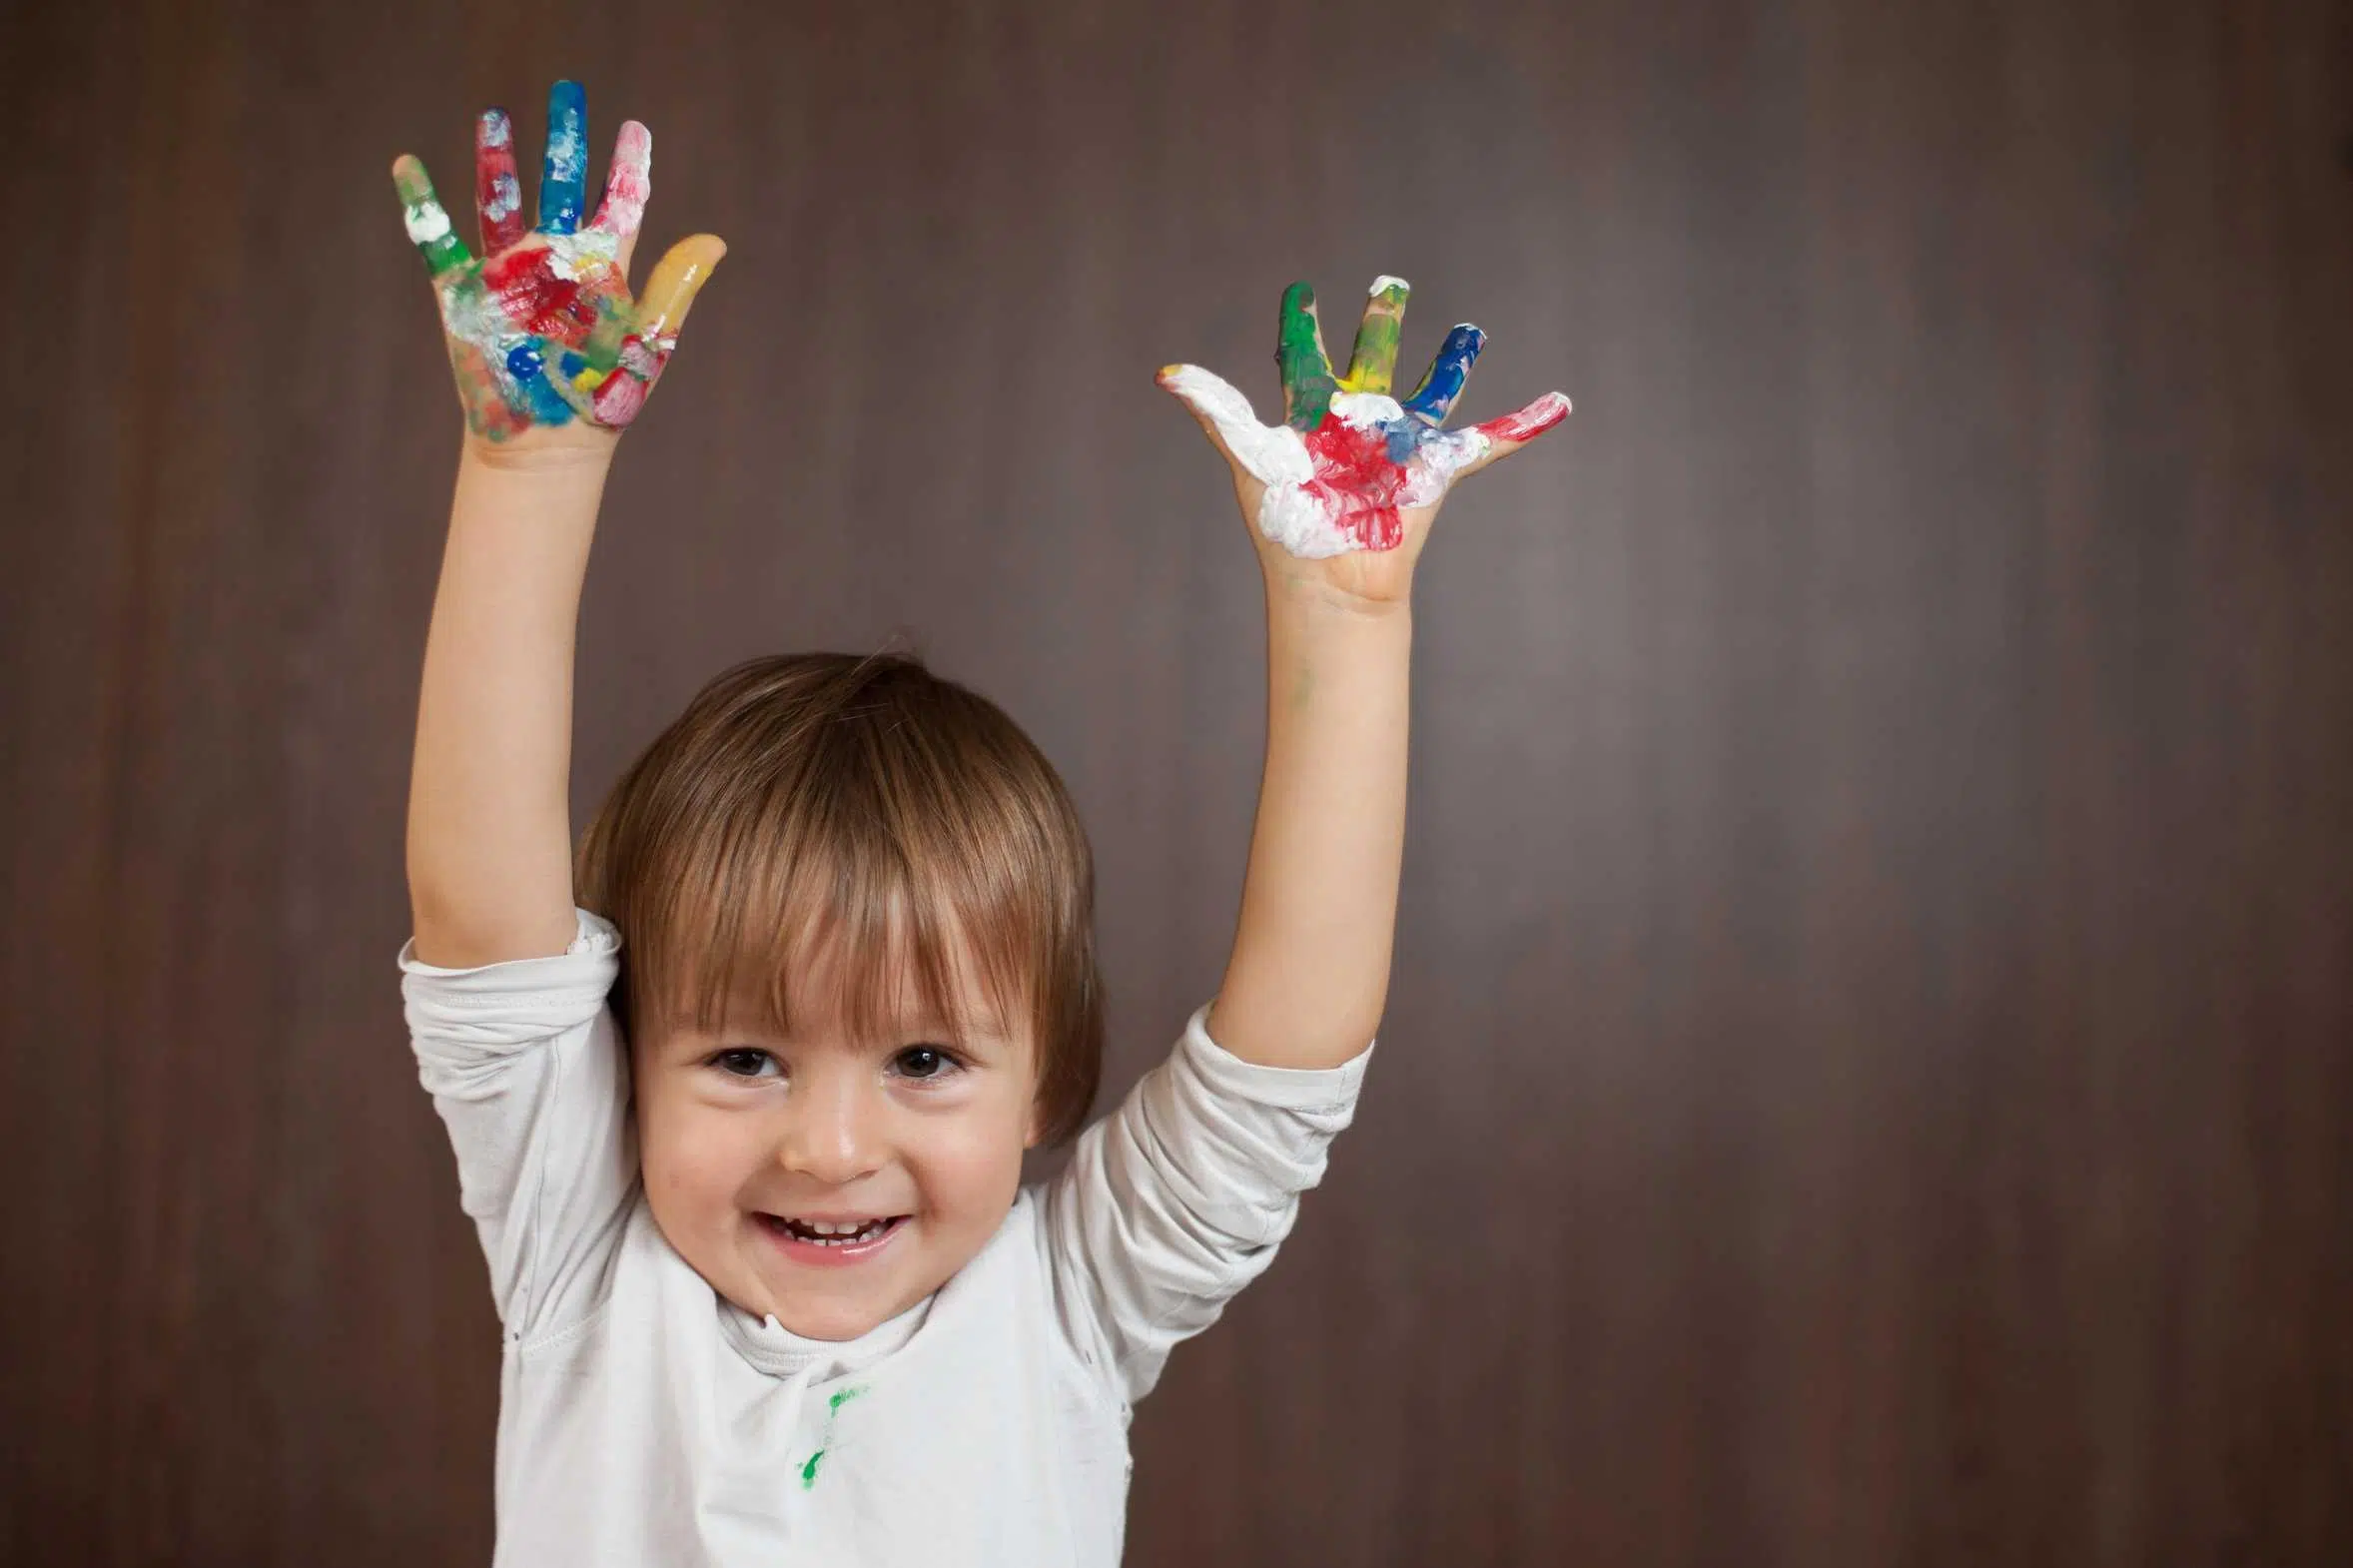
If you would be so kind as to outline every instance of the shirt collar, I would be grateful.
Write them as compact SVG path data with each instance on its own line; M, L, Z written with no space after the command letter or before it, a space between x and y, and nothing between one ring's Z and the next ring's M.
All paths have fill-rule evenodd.
M813 1382L858 1370L903 1346L921 1326L928 1315L933 1297L929 1296L853 1340L812 1339L785 1328L772 1313L758 1318L714 1292L722 1333L746 1362L770 1376L791 1377L814 1370Z

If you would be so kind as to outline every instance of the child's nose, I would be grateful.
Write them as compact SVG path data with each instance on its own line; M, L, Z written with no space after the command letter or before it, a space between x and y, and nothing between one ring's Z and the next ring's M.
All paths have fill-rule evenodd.
M856 1074L826 1074L823 1082L809 1085L797 1101L779 1152L779 1160L791 1170L830 1184L844 1184L874 1172L881 1164L877 1098L871 1087L855 1082Z

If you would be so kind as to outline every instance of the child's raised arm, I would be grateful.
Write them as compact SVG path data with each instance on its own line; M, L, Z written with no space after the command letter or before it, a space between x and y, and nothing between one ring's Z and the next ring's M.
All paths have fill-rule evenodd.
M1283 298L1276 359L1284 387L1285 423L1260 426L1242 393L1196 366L1168 366L1158 380L1189 406L1228 463L1263 568L1268 612L1269 720L1265 763L1234 948L1206 1027L1219 1046L1243 1060L1282 1068L1330 1068L1364 1051L1384 1010L1400 870L1405 810L1411 571L1450 481L1514 451L1567 415L1568 397L1552 392L1512 414L1452 432L1441 428L1484 342L1475 326L1454 327L1416 392L1401 404L1389 395L1408 286L1385 277L1374 282L1345 377L1332 374L1308 285L1295 283Z
M493 108L477 122L475 194L484 255L477 260L455 234L418 160L404 156L392 166L408 229L431 275L467 427L424 657L405 850L417 959L451 969L562 952L573 938L568 781L574 630L599 499L619 430L633 419L667 360L695 294L725 250L715 236L697 235L671 248L636 301L627 290L626 272L649 189L650 133L633 121L621 127L601 204L582 225L586 172L584 97L574 82L552 88L536 226L525 227L508 116Z

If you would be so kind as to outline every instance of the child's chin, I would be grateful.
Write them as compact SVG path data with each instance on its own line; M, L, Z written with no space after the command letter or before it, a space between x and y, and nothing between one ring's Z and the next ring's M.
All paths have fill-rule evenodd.
M903 1299L907 1286L904 1276L897 1280L809 1277L805 1273L794 1277L769 1276L774 1315L783 1327L804 1338L829 1341L847 1341L861 1337L906 1310L921 1296Z

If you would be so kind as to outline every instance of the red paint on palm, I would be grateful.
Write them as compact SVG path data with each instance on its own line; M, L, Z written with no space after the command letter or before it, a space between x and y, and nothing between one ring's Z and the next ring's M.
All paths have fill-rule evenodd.
M1406 469L1389 458L1387 436L1381 429L1354 426L1327 412L1319 425L1302 438L1315 470L1306 487L1322 499L1335 525L1365 549L1393 550L1403 541L1403 527L1398 508L1407 480Z
M592 273L582 278L566 278L554 271L549 247L525 247L493 257L482 266L482 282L509 320L526 332L578 349L598 321L597 301L618 292L612 279Z

